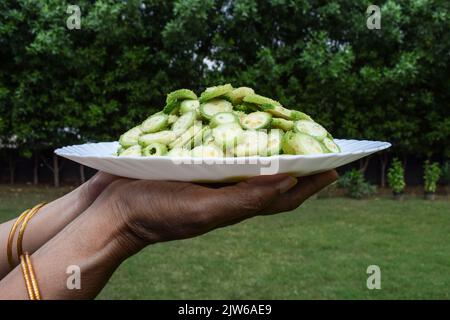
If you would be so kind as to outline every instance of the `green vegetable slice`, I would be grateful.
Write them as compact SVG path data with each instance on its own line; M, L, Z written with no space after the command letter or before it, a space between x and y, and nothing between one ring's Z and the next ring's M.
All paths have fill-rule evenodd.
M122 146L120 144L117 150L114 155L118 156L126 149Z
M273 116L286 119L289 120L293 120L298 116L300 116L295 112L294 111L296 110L290 110L283 107L279 105L269 104L263 104L265 105L260 105L260 108L264 111L271 113Z
M218 112L220 113L216 113L212 118L210 122L210 126L213 128L223 124L232 123L238 123L239 121L236 115L232 112Z
M244 132L238 123L229 123L229 124L225 124L218 126L212 130L212 135L214 138L214 142L220 147L225 150L226 149L231 148L235 146L240 136Z
M150 144L144 148L142 152L143 156L161 156L166 154L167 152L167 147L165 144L157 143L152 143Z
M231 112L232 110L232 106L230 102L226 100L220 99L214 99L200 105L200 113L203 118L207 120L209 120L216 114L220 112Z
M144 147L150 145L151 143L155 143L168 144L175 140L176 139L176 135L173 131L165 130L166 131L161 131L159 132L142 135L139 139L139 144Z
M150 117L144 121L141 125L141 130L145 133L152 133L160 131L166 128L168 124L168 118L170 117L163 113L159 113L161 114L156 114Z
M325 137L322 142L325 147L329 152L333 153L337 153L341 152L341 150L339 146L331 139L329 137Z
M178 147L170 150L166 155L170 157L190 157L190 155L191 155L189 150L182 148L178 148Z
M239 87L226 94L226 98L234 105L238 105L242 103L244 98L247 96L255 93L253 89L248 87Z
M320 154L325 153L321 143L318 140L311 136L303 133L289 131L283 136L282 143L282 149L284 153L291 154L303 155Z
M167 106L173 102L177 101L181 102L183 100L195 100L197 99L197 95L192 91L188 89L180 89L172 92L167 95L166 102Z
M171 125L176 122L179 118L179 116L175 114L170 114L168 117L168 125Z
M138 127L134 127L126 132L120 137L119 142L123 147L127 148L138 144L139 137L143 134L142 130Z
M169 144L169 149L176 148L181 148L188 144L191 140L198 132L202 130L202 126L201 122L196 122L195 124L188 129L181 135L175 140Z
M243 131L238 140L238 143L234 149L234 155L238 157L254 156L258 155L262 156L266 156L267 154L268 137L267 133L263 131L259 131L247 130L248 131Z
M178 118L178 119L172 126L172 131L177 135L175 136L179 136L182 134L189 128L194 124L197 115L195 111L189 111Z
M241 122L243 128L249 130L254 130L263 129L269 127L270 123L271 123L272 117L269 113L259 111L248 114Z
M281 104L277 101L274 100L267 97L262 96L257 94L249 94L242 100L245 102L252 103L258 105L265 105L267 104L277 106L281 106Z
M205 139L211 135L211 129L209 126L205 126L198 132L186 143L184 147L189 149L201 145L205 143Z
M134 145L122 151L119 156L132 156L141 157L142 155L142 149L140 145Z
M243 102L243 103L234 107L235 112L236 111L243 112L247 114L253 112L259 111L259 110L258 106L254 104L248 103Z
M284 134L282 130L278 129L272 129L269 134L268 136L267 149L267 154L268 156L277 155L281 153L282 149L282 139Z
M327 135L327 131L319 124L315 122L307 120L298 120L300 121L296 121L294 125L294 129L296 132L303 133L307 134L315 138L320 141L322 141Z
M310 116L302 112L295 110L289 110L291 111L290 118L293 120L305 120L314 121Z
M213 144L210 144L206 145L201 145L194 148L191 152L192 157L209 158L216 158L223 157L224 155L223 151L219 148Z
M272 118L271 127L274 128L281 129L285 131L287 131L292 130L294 126L294 122L292 121L281 118Z
M166 103L165 107L163 109L163 113L167 114L171 114L172 113L178 108L180 104L178 100L174 100L169 103Z
M229 84L224 84L226 85L221 85L207 88L201 95L199 100L202 103L218 97L223 96L227 94L233 90L233 87Z
M182 114L186 113L190 111L194 111L199 112L199 108L200 104L198 100L185 100L181 102L180 107L180 113Z

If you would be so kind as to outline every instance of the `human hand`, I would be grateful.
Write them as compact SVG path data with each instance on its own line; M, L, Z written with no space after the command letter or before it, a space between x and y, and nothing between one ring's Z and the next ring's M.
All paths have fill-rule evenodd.
M193 237L207 232L219 227L230 225L257 215L273 214L293 210L311 196L337 179L337 174L334 170L323 173L296 179L286 174L281 174L270 176L259 176L234 185L216 188L191 183L179 182L153 181L121 179L113 182L99 198L99 202L105 202L108 206L108 210L114 217L110 220L118 222L125 226L128 240L126 244L134 252L149 244L160 242Z

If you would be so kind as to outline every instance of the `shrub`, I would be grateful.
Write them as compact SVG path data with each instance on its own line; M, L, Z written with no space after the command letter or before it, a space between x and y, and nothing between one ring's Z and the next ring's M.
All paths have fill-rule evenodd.
M442 167L441 174L441 180L444 185L449 186L450 184L450 161L448 160L447 160Z
M424 186L425 192L430 193L435 193L437 188L437 182L439 181L441 173L441 170L438 163L437 162L431 163L427 160L424 165Z
M405 183L404 174L404 170L401 162L396 158L395 158L392 163L389 169L388 170L387 176L389 185L392 189L394 193L402 193L404 190L406 185Z
M349 197L359 199L364 198L370 196L376 192L376 187L368 183L364 178L363 173L359 170L354 169L349 171L342 175L338 182L339 187L343 188Z

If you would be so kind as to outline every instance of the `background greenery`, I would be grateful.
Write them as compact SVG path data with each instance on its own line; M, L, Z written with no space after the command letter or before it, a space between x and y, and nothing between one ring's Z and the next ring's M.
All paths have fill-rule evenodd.
M354 200L339 198L309 200L295 211L275 216L259 217L233 227L218 230L198 238L159 244L150 246L125 262L113 276L98 298L103 299L279 299L449 299L450 269L448 262L450 222L450 207L448 199L441 197L433 202L415 198L402 202L379 197L371 200ZM16 217L18 213L40 201L52 199L66 193L69 189L43 188L15 188L0 186L0 222ZM374 264L381 267L381 290L368 290L366 286L366 268Z
M253 87L262 94L277 98L285 105L309 113L338 137L388 140L394 143L396 155L443 158L449 155L450 117L449 97L450 93L450 2L446 0L388 0L376 2L381 6L382 20L381 30L369 30L366 26L366 10L371 1L337 0L329 1L307 0L189 0L167 1L137 0L120 1L104 0L94 1L76 0L81 9L81 30L67 30L66 25L68 2L59 0L5 0L0 3L0 144L8 157L14 153L5 147L13 145L20 154L28 156L66 144L96 140L114 140L124 130L161 107L166 93L182 86L199 92L209 85L230 82L236 86L245 85Z

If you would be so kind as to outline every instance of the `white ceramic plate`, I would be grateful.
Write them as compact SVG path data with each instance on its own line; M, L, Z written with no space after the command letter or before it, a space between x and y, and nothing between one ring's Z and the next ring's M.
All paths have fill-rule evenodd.
M390 147L390 143L377 141L341 140L335 139L336 143L340 146L342 153L336 153L302 156L304 155L283 155L268 157L226 158L186 158L154 157L119 157L112 155L117 149L118 142L92 143L65 147L55 150L56 154L92 168L120 176L139 179L206 182L237 181L247 177L279 173L289 173L299 177L325 171L339 167L374 153Z

